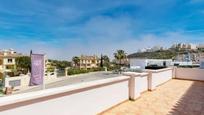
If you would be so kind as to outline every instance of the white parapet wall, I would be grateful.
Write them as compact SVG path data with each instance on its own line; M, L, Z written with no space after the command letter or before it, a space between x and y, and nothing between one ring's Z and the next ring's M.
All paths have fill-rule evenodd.
M134 100L141 96L141 93L148 90L148 75L149 77L148 73L144 72L145 73L130 72L124 72L123 74L127 76L130 76L130 84L129 95L131 100Z
M83 83L67 86L39 91L21 94L19 94L3 97L0 98L0 115L94 115L122 102L129 99L129 85L130 77L124 76L119 77L111 78Z
M57 74L55 72L51 73L48 72L47 75L43 76L46 77L44 79L46 84L49 83L55 82L59 80L61 80L57 78Z
M30 76L28 75L22 75L22 76L8 77L6 77L4 83L4 87L14 87L18 89L19 88L28 86L30 81Z
M4 80L5 84L4 82L4 87L14 87L16 89L20 89L24 87L28 87L30 83L30 73L29 75L25 75L10 77L5 77L5 82ZM48 73L45 77L44 79L46 83L50 83L55 82L60 80L62 79L57 78L56 74L52 74Z
M204 81L204 69L194 68L177 68L176 71L176 78L179 79L196 80Z
M149 71L149 78L148 82L149 90L153 90L157 88L156 87L166 82L171 79L172 79L173 75L173 68L164 68L166 69L152 70L147 70L148 73Z

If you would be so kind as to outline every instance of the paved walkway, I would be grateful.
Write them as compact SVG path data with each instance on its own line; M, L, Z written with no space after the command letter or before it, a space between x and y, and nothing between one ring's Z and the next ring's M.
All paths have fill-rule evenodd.
M140 98L135 101L129 101L121 104L109 110L102 114L103 115L204 115L204 82L193 81L181 80L172 80L159 87L154 91L150 92L145 92Z

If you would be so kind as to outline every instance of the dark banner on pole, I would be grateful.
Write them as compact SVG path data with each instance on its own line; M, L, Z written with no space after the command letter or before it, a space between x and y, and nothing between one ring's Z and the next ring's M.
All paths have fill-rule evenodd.
M44 55L42 54L31 54L31 76L30 85L39 85L43 84L44 70Z

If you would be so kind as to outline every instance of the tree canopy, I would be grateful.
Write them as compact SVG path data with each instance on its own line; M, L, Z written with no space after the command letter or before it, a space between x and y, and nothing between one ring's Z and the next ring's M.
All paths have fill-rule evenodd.
M119 64L121 65L121 60L126 58L126 54L124 50L117 50L114 54L115 59L119 60Z
M21 69L19 70L24 70L28 71L29 70L30 72L31 68L31 58L28 56L21 56L19 57L18 57L14 60L16 60L16 66L18 70Z
M80 61L80 58L76 56L75 55L72 59L72 60L76 66L78 66Z
M63 60L64 61L57 60L53 60L49 59L49 63L50 62L52 66L56 66L56 68L63 68L70 67L71 66L71 62Z

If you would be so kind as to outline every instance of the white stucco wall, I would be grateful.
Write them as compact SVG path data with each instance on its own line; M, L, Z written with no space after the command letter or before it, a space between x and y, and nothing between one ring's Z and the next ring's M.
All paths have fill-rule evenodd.
M130 76L130 90L129 94L131 99L135 100L136 98L140 97L142 92L149 90L153 90L156 89L157 86L162 84L166 82L171 79L172 79L173 75L174 71L173 73L173 68L164 68L166 69L154 70L145 70L147 71L142 73L132 72L124 72L123 74L127 76Z
M46 77L44 79L46 84L49 83L55 82L61 80L60 78L57 78L57 73L56 72L52 72L55 73L51 75L50 71L49 73L48 71L47 75L43 76Z
M58 88L49 89L41 91L34 92L23 94L19 94L11 96L5 97L1 97L0 100L0 111L2 105L5 105L17 102L17 103L22 101L49 96L62 93L67 93L71 92L74 94L64 95L63 96L56 98L52 99L48 99L48 100L19 107L3 111L0 112L0 115L55 115L94 115L103 111L109 108L126 100L128 100L129 96L129 89L128 85L129 81L129 77L121 76L122 77L103 79L105 80L100 80L89 82L72 85ZM83 90L81 91L76 91L78 90ZM108 85L106 84L109 83ZM97 86L99 87L94 87Z
M130 60L129 58L130 64L130 68L140 67L141 69L145 69L145 66L147 66L147 60L145 59L139 59L131 58Z
M15 58L4 58L3 60L3 64L6 65L11 64L15 64ZM8 62L8 59L12 59L12 62Z
M180 62L182 61L178 62L180 61L175 61L170 64L172 65L179 64L181 66L186 66L191 65L189 66L193 65L193 62L192 61L188 62Z
M20 86L14 87L17 89L19 89L23 87L28 87L30 83L30 75L23 75L21 76L7 77L5 78L5 82L4 87L10 87L9 82L11 81L20 80ZM60 78L57 78L56 74L51 75L49 72L46 77L45 75L44 78L46 84L49 83L55 82L61 80Z
M157 86L162 84L166 82L171 79L172 79L173 75L173 69L171 68L166 68L168 69L153 70L148 70L150 74L149 79L148 83L149 81L149 88L150 90L154 90Z
M134 99L135 99L141 95L141 93L148 90L148 75L140 75L142 76L135 77L135 95Z
M148 64L153 65L151 64L156 64L160 66L163 66L163 62L166 62L166 66L170 66L172 62L172 60L170 59L141 59L135 58L131 58L129 59L130 63L130 68L134 68L139 66L141 69L145 69L145 68Z
M148 75L141 75L140 77L136 77L136 83L135 84L137 88L138 86L139 92L143 92L148 90Z
M176 78L181 79L198 80L204 81L204 69L194 68L177 68L176 71Z
M19 88L28 86L30 81L30 76L28 75L25 75L21 76L11 77L7 77L6 76L5 81L4 87L11 87L9 84L10 81L20 80L20 86L15 87L15 88Z
M148 90L148 73L143 72L145 73L130 72L126 72L122 74L125 74L123 75L130 76L131 81L130 82L130 88L129 86L130 90L129 95L130 95L130 99L134 100L141 96L141 93Z

